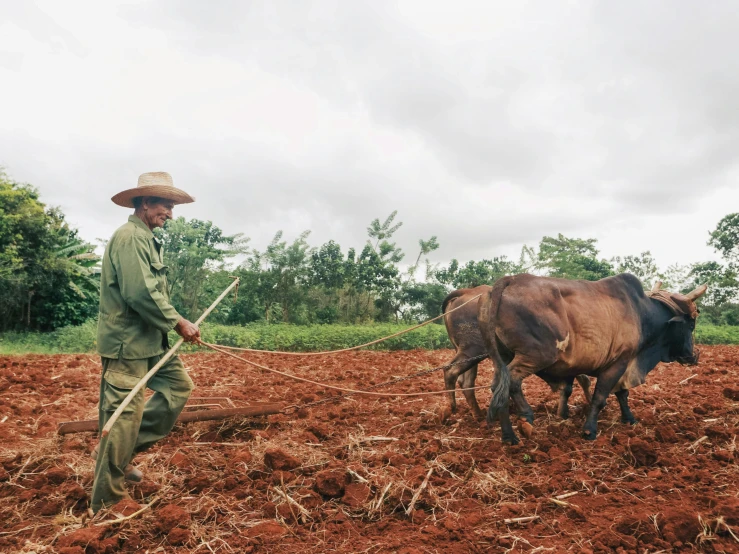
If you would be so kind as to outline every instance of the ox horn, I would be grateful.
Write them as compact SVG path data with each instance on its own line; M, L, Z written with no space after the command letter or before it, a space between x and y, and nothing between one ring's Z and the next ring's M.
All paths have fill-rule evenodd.
M662 282L658 280L655 283L651 290L651 292L655 292L659 291L662 285Z
M704 295L707 289L707 284L699 285L696 289L685 295L688 299L694 302L703 295Z

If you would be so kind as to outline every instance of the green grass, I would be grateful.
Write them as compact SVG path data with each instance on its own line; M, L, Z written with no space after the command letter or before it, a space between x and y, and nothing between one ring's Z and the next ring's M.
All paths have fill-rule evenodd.
M208 342L225 345L266 350L301 351L319 351L339 349L356 346L400 331L410 326L391 324L356 325L311 325L303 326L259 323L242 326L230 326L206 323L202 328L203 339ZM96 322L90 321L80 326L63 328L51 333L7 333L0 336L0 354L53 353L89 353L95 351ZM369 349L384 350L433 349L451 348L444 325L431 324L374 346ZM702 324L696 330L697 344L739 344L739 327ZM174 344L178 337L172 332L169 343ZM200 348L185 346L184 351L194 351Z
M713 345L724 344L739 344L739 326L729 326L727 325L719 326L707 324L699 324L696 329L696 342L699 344Z
M340 349L355 346L387 336L408 328L409 325L381 324L348 326L344 325L313 325L301 326L285 324L270 324L259 323L242 326L230 326L206 323L201 327L203 340L217 344L267 350L300 351L318 351ZM95 351L96 323L91 321L77 327L66 327L50 333L7 333L0 336L0 354L49 353L83 353ZM435 349L451 347L444 325L431 324L369 348L381 350ZM170 344L174 344L179 337L174 333L170 333ZM195 351L201 348L185 346L184 351Z

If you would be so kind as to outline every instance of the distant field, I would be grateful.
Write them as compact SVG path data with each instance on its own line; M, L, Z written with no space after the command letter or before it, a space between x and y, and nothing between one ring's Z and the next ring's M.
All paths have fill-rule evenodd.
M245 326L232 326L209 324L203 325L203 337L206 341L225 345L268 350L301 351L322 351L351 347L393 334L409 327L405 325L387 324L357 325L318 325L300 326L284 324L270 324L259 323ZM39 353L43 354L62 353L81 353L94 352L96 323L92 321L79 326L63 328L51 333L7 333L0 336L0 354ZM450 348L445 326L436 324L432 324L384 342L371 348L377 350L397 350ZM698 326L696 333L696 342L700 344L739 344L739 326L716 326L707 324ZM174 343L178 337L173 333L170 342ZM194 348L185 347L186 351Z

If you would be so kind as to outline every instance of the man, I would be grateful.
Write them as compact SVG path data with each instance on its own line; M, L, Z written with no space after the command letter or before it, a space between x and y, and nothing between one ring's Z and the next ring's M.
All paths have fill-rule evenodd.
M107 245L102 262L100 305L97 340L97 349L102 358L102 372L99 407L99 426L100 430L133 388L160 359L169 347L167 333L173 329L189 343L199 340L200 332L197 326L180 316L170 302L166 275L167 267L163 262L161 245L151 231L171 219L174 205L193 202L194 198L173 186L171 176L163 172L141 174L136 188L126 190L111 198L115 204L136 209L126 223L115 232ZM126 408L109 433L93 452L96 462L91 507L94 512L129 497L123 481L141 481L142 473L130 464L134 455L147 449L170 432L194 387L179 358L175 355L152 377L147 386L156 392L145 404L143 388Z

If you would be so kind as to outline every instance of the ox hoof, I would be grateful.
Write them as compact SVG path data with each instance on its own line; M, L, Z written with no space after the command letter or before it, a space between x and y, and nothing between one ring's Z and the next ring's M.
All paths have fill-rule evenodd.
M519 418L526 421L527 422L531 425L533 425L534 421L534 416L533 412L529 412L527 413L523 413L519 414Z
M514 435L510 436L503 436L502 441L503 444L505 444L513 446L519 444L520 440Z
M626 424L632 425L632 426L637 424L639 422L634 417L628 418L621 417L621 423Z
M585 431L582 434L582 438L586 440L592 441L596 440L597 436L597 432Z

